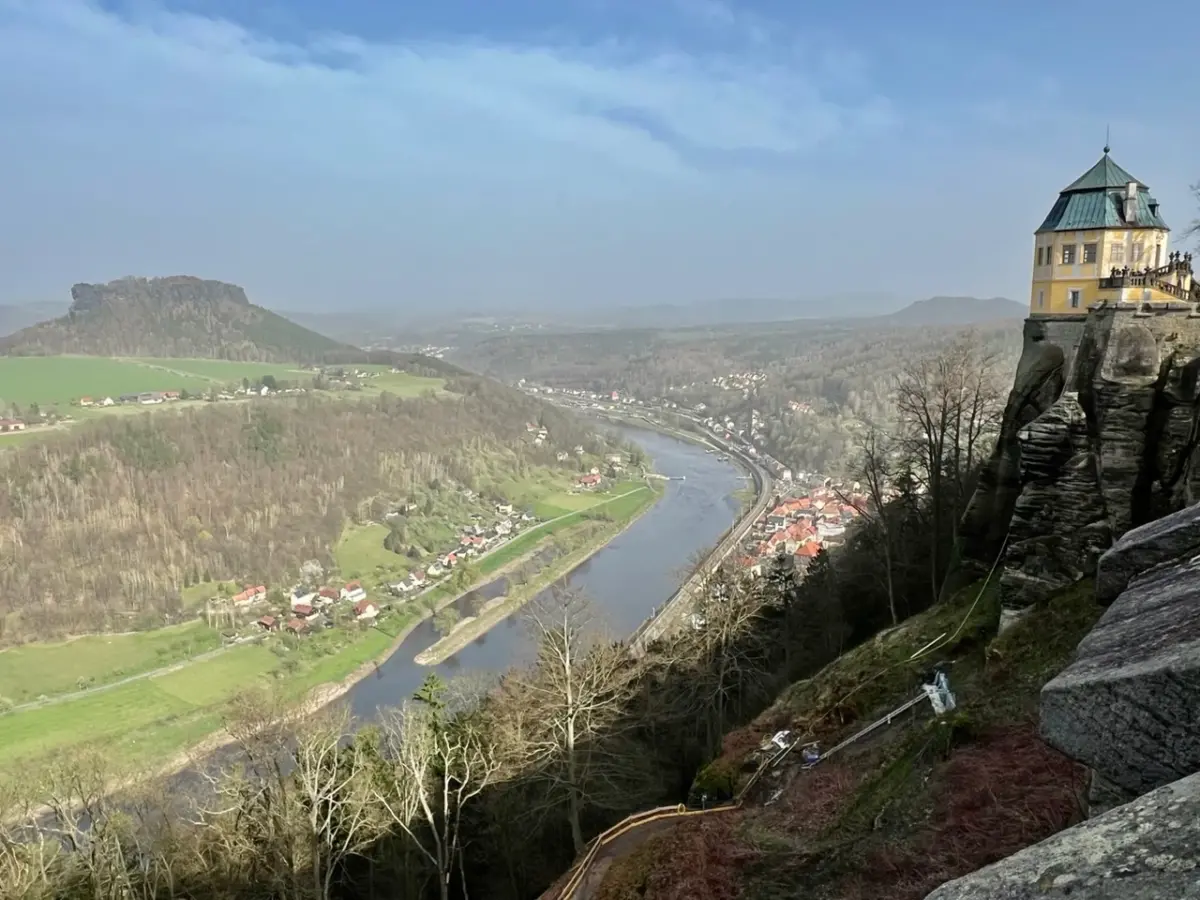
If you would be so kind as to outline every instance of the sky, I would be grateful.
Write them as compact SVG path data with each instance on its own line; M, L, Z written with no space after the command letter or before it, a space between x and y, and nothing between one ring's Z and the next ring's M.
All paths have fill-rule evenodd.
M1114 159L1151 187L1179 238L1198 210L1187 186L1200 179L1199 71L1190 52L1200 11L1180 0L1165 0L1145 28L1123 29L1128 3L841 0L833 5L761 0L0 0L0 303L68 299L70 284L133 275L191 274L241 284L254 302L284 310L580 309L747 298L793 301L875 292L909 300L938 294L1027 297L1033 233L1060 190L1099 158L1109 128Z

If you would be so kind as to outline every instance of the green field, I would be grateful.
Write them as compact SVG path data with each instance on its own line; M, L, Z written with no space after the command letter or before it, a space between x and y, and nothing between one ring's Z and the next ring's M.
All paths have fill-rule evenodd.
M387 392L400 397L416 397L430 391L439 392L445 387L445 379L418 376L405 373L395 373L387 372L367 381L368 390L380 392Z
M14 705L30 702L42 696L48 697L109 683L140 673L157 669L216 648L221 644L219 634L198 621L184 625L133 634L87 636L63 642L34 644L0 651L0 697Z
M214 360L135 359L74 356L45 357L0 357L0 402L24 405L36 403L43 407L66 406L83 395L98 399L145 391L184 390L195 393L207 391L216 386L241 382L243 378L256 379L268 374L280 379L296 380L308 374L291 365L233 362Z
M396 634L419 613L414 608L390 615L376 629L338 628L297 640L277 634L266 644L244 644L167 673L126 683L54 704L0 714L0 773L22 762L35 763L58 751L85 743L112 750L125 765L150 766L159 763L219 730L225 703L244 690L277 685L295 699L319 684L340 681L367 661L380 655L390 646ZM44 674L42 684L52 681Z
M346 528L335 550L335 557L340 571L346 579L357 578L366 581L368 588L381 585L389 580L397 580L407 574L412 562L405 557L388 550L384 545L384 540L390 531L386 526L376 523L362 525L352 525Z

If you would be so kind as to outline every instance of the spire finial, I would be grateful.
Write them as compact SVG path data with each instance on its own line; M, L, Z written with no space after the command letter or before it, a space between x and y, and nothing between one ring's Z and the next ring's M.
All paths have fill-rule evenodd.
M1105 157L1110 153L1110 127L1106 124L1106 135L1105 144L1103 150Z

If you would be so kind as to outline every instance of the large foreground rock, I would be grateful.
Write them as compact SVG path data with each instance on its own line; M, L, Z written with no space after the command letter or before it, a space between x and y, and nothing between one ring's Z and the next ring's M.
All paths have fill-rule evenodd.
M1080 643L1075 661L1043 688L1040 707L1042 738L1072 758L1093 768L1113 784L1137 796L1200 770L1200 559L1153 569L1135 579L1111 605L1088 636Z
M1200 553L1200 505L1194 505L1146 524L1127 532L1100 558L1096 582L1097 598L1101 603L1110 604L1123 592L1134 578L1164 563L1180 561Z
M1132 802L1065 831L982 870L945 884L928 896L926 900L1132 900L1192 900L1200 897L1200 773L1138 798Z

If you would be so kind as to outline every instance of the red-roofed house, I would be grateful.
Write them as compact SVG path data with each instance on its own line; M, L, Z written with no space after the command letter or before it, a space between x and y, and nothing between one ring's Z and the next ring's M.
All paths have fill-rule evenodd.
M598 474L587 474L579 477L578 482L581 486L588 487L593 487L599 484L601 480L601 476Z
M340 594L338 590L330 587L323 587L318 590L318 603L323 606L336 601L340 598Z
M272 631L277 629L278 625L277 619L273 616L268 615L260 618L257 622L257 624L266 631Z
M296 617L302 619L307 618L313 615L315 611L311 605L305 604L301 604L293 607L293 612Z
M378 608L373 602L368 599L364 599L357 602L354 607L354 611L355 615L358 620L374 620L378 615Z
M307 630L308 626L306 622L298 618L294 618L286 624L286 630L293 634L299 634Z
M356 603L366 597L366 593L360 582L356 580L348 583L344 586L340 593L341 599Z

